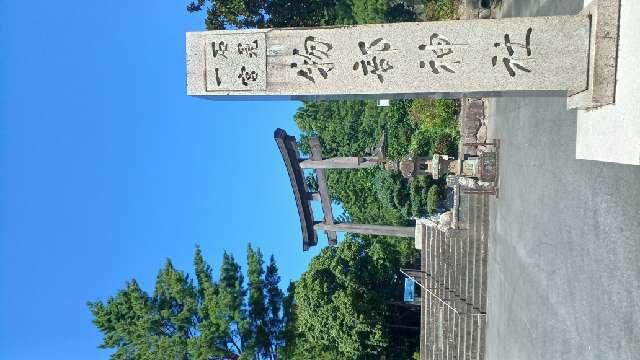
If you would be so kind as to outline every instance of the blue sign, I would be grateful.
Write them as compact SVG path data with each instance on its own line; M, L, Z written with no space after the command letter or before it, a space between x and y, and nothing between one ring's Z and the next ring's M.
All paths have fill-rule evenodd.
M405 278L404 287L404 302L413 302L414 300L415 295L414 293L415 289L415 285L413 280L409 278Z

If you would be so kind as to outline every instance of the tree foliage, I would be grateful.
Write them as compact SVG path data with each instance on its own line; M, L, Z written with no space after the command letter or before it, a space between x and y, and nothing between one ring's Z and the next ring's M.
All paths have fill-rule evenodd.
M251 251L246 292L247 303L265 304L250 310L244 306L236 323L237 337L253 335L245 344L253 356L264 356L268 344L282 359L410 359L416 350L417 332L402 332L392 325L401 323L403 311L391 305L402 296L398 267L410 265L415 259L416 253L412 242L400 238L372 236L349 236L336 247L324 249L311 263L298 283L290 284L286 295L275 285L280 281L270 270L273 258L262 274L262 254ZM387 158L397 160L409 155L430 156L434 153L456 155L458 138L456 116L457 104L454 100L392 100L390 107L379 107L373 101L337 101L305 102L294 117L301 131L300 149L307 154L309 150L307 140L311 136L320 136L325 157L363 155L375 146L384 132L387 138ZM208 29L268 27L303 27L408 21L415 20L415 14L401 2L382 0L198 0L187 7L190 12L206 11L206 25ZM435 194L428 189L443 187L442 180L420 176L409 182L397 173L390 173L378 168L328 172L329 188L333 199L345 210L338 220L374 224L407 225L412 223L411 217L423 216L431 210ZM427 16L443 16L453 8L442 5L456 0L425 0ZM311 191L318 185L311 176L307 181ZM219 284L213 283L211 292L219 292ZM273 314L280 312L283 316L274 319ZM418 318L418 314L409 314L409 318Z
M258 28L271 27L275 28L290 27L308 27L330 25L343 25L407 21L415 19L414 13L401 2L390 7L387 0L243 0L195 0L187 5L187 12L206 12L205 22L206 28L210 30L218 30L228 28Z
M265 322L266 336L265 347L268 351L265 354L271 354L273 359L277 358L279 349L286 345L285 323L291 311L289 302L284 303L285 299L284 294L279 287L280 279L276 262L274 256L272 255L266 269L264 280L264 288L266 299L265 303L266 307L265 317L266 323ZM283 313L283 307L287 312Z
M427 21L450 20L458 19L458 10L461 0L424 0L424 19Z
M224 253L218 281L214 281L210 267L204 260L198 247L194 256L195 282L185 273L174 268L169 259L158 274L153 294L149 295L141 289L135 279L128 282L126 287L105 302L99 300L87 304L94 317L93 322L103 334L102 348L116 349L111 358L119 360L142 359L193 360L232 359L277 359L279 350L285 346L285 316L289 316L291 303L284 302L284 295L277 286L280 280L275 260L272 256L265 272L260 250L254 250L249 246L247 254L248 272L248 283L246 287L241 269L231 254Z
M410 155L428 156L436 151L442 154L457 155L458 130L457 125L457 102L450 100L395 100L387 107L378 107L374 101L329 101L305 102L295 115L294 119L301 131L300 149L304 154L309 152L307 139L312 136L320 137L324 157L363 155L376 146L382 134L387 134L387 159L398 160ZM327 177L332 198L345 209L345 218L360 223L399 225L408 225L412 223L411 218L424 216L428 213L427 196L429 188L433 186L444 187L443 180L420 176L409 182L397 173L391 173L377 167L368 169L348 170L328 170ZM384 237L399 247L404 262L409 262L413 259L415 252L405 239ZM309 178L308 183L314 185L314 180ZM365 239L374 237L364 236Z
M413 100L409 108L409 117L416 127L416 131L412 136L409 151L412 155L430 157L434 154L457 155L457 147L459 140L459 133L457 120L458 104L455 100L439 99L436 100L426 99Z
M435 214L438 207L441 196L440 190L437 185L433 185L428 191L427 196L427 209L430 215L431 214Z
M192 12L206 11L205 26L210 30L216 30L228 28L249 28L307 26L315 26L335 23L340 21L348 23L349 19L342 19L346 14L340 14L344 11L349 14L346 1L338 0L303 0L299 1L281 0L196 0L187 5L187 11Z
M368 242L348 236L338 247L329 247L322 250L321 254L314 258L308 268L295 286L295 299L298 358L380 359L384 356L388 358L409 358L415 350L417 333L409 334L395 332L392 326L399 314L391 306L392 301L400 297L401 285L398 274L400 255L393 245L386 241ZM313 355L305 358L302 354Z

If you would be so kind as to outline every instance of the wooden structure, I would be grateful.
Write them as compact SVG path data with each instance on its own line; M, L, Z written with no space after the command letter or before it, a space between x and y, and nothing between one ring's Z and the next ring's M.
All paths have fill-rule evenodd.
M334 221L331 204L331 199L327 184L326 169L352 169L372 167L384 162L383 151L379 151L373 156L351 157L339 157L323 159L322 154L320 140L316 137L309 138L311 159L304 159L300 157L295 137L288 135L284 129L276 129L274 133L275 140L283 158L290 180L300 220L303 237L303 250L306 251L311 247L317 244L317 230L324 230L327 236L330 245L337 245L337 232L345 232L376 235L384 235L404 237L415 237L415 227L404 227L366 224L338 223ZM317 192L310 192L306 183L304 169L313 170L317 181ZM323 221L315 221L311 207L310 201L320 201L323 213Z

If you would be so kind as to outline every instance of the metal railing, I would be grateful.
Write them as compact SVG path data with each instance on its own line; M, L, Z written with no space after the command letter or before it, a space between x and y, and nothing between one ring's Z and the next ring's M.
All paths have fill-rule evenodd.
M444 299L434 293L432 290L445 290L439 287L433 288L428 288L423 285L420 281L416 280L414 276L411 275L405 271L407 269L400 269L400 272L419 286L426 292L428 293L439 301L445 306L454 311L457 315L478 316L486 316L486 312L473 313L461 312L451 306L448 302L452 301L456 301L461 298L453 299ZM423 271L410 270L410 272L419 272L425 274L429 275ZM423 305L425 304L423 300L421 300Z

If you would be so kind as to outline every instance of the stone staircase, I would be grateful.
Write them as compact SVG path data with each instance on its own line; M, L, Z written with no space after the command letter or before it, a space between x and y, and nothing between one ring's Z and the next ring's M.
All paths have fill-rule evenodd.
M421 312L421 359L446 360L466 359L465 360L485 359L486 313L487 247L489 198L484 195L472 194L461 194L458 229L443 229L437 226L425 225L422 241L422 264L423 304Z

